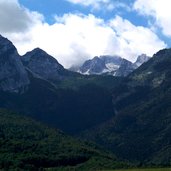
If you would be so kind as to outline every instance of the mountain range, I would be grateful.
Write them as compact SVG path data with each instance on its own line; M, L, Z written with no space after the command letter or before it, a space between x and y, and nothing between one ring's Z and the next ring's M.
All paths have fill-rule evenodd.
M0 89L0 107L10 109L25 114L50 125L59 128L68 133L75 134L89 127L99 124L108 119L113 115L111 96L109 91L105 86L112 87L118 79L113 79L113 77L105 77L102 79L98 77L87 77L80 74L69 71L63 68L56 60L41 49L36 49L21 57L18 54L13 44L8 40L2 37L1 36L1 41L9 42L8 47L7 49L6 44L1 44L1 48L6 50L0 58L0 63L2 64L1 71L7 70L6 72L11 72L11 68L4 65L4 63L8 64L11 59L11 57L19 61L21 71L25 73L24 78L20 74L9 77L10 76L4 74L1 80L1 85L4 85L8 79L13 80L15 87L16 88L10 87L10 81L4 89L4 87ZM19 70L14 64L12 70L17 71ZM9 53L8 49L15 49ZM27 85L25 82L27 79Z
M170 136L171 128L171 109L170 105L171 99L170 97L171 93L171 68L171 49L164 49L155 54L149 61L140 67L131 74L117 87L113 89L113 103L115 111L115 116L110 119L106 122L90 130L86 131L82 136L86 138L102 145L111 150L119 157L123 159L128 159L134 162L139 162L139 164L152 166L159 165L166 166L170 166L171 156L171 134Z
M131 73L132 71L136 69L145 62L146 62L151 58L144 54L143 54L139 56L138 56L136 61L133 63L119 56L103 56L97 57L97 56L92 59L85 61L82 66L76 68L72 67L71 66L70 70L78 72L82 74L89 75L94 75L92 74L99 75L104 74L108 75L119 76L124 76L124 77Z
M67 70L54 58L41 49L37 48L23 56L19 55L14 45L6 38L0 36L0 121L0 169L23 169L30 170L43 168L44 169L49 169L53 168L58 169L92 170L134 167L152 167L171 166L171 97L171 49L165 49L161 50L155 54L149 59L145 55L141 55L134 64L130 63L126 60L119 57L95 57L98 67L91 72L101 72L101 67L105 67L101 61L105 61L109 64L113 60L121 64L115 73L121 72L116 77L106 74L102 74L85 75ZM132 70L129 75L123 73L133 66L138 69Z

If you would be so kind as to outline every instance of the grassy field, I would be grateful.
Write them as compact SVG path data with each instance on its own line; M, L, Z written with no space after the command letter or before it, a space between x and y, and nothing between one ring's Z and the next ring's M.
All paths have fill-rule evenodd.
M171 168L152 168L154 169L150 168L152 169L127 169L113 170L103 170L106 171L171 171Z

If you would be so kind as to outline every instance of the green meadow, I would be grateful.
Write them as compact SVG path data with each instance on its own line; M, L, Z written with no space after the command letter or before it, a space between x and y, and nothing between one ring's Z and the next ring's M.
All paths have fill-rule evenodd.
M126 169L112 170L103 170L106 171L171 171L171 168L152 168L150 169Z

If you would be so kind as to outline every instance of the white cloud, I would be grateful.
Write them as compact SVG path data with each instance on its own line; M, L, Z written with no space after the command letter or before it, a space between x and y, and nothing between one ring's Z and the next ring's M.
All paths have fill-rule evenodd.
M5 36L12 40L18 49L20 54L24 54L24 53L33 49L39 47L46 51L50 54L57 58L58 61L66 67L69 67L74 64L78 64L82 62L87 59L97 55L120 55L126 58L134 61L136 56L142 53L146 53L147 55L151 55L160 49L166 47L163 41L160 40L155 33L148 28L142 27L138 27L118 16L113 19L109 21L104 21L103 19L95 17L94 15L72 14L66 14L61 17L57 16L55 17L56 21L55 23L51 25L43 21L43 17L41 14L30 11L20 6L17 2L13 6L17 13L22 11L24 16L26 13L30 21L30 17L34 24L27 25L26 29L23 30L23 25L17 29L17 33L15 30L8 30L7 32L1 28L5 26L0 24L0 33ZM6 22L8 24L13 17L13 12L10 17L10 11L8 11L10 20L8 18ZM4 0L0 7L3 8L3 4L8 1ZM18 8L15 8L16 4Z
M36 12L32 12L25 8L19 5L18 1L16 0L0 0L0 31L3 32L21 32L26 31L32 26L36 24L40 21L41 23L43 20L43 16L40 14Z
M137 54L141 54L143 52L150 56L151 56L158 50L167 46L160 40L154 32L148 28L147 28L140 26L136 26L127 20L125 20L122 18L118 16L116 16L116 18L112 20L110 24L113 29L117 34L117 37L120 43L120 50L119 48L120 55L130 60L135 59L135 58Z
M128 4L127 6L125 3L119 1L115 1L115 2L111 0L65 0L73 4L80 5L87 7L92 7L93 10L112 10L118 8L123 8L127 10L129 10Z
M138 11L141 15L150 16L154 19L153 25L159 26L157 27L162 28L163 34L167 36L171 37L171 9L170 11L171 1L169 0L136 0L134 4L134 9Z
M99 9L102 5L104 8L104 5L110 8L114 8L111 6L113 6L110 0L68 0L66 1L70 2L74 4L77 4L85 6L90 6L94 8L95 9Z

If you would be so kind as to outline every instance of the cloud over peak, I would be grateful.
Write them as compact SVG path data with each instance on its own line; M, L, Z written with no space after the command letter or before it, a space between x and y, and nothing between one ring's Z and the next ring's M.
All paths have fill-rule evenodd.
M80 13L68 13L61 16L56 15L54 24L50 24L44 21L44 15L37 12L31 11L19 4L17 0L0 0L0 33L14 42L14 43L21 55L37 47L39 47L55 57L60 63L66 67L82 63L85 60L93 57L97 55L119 55L130 60L134 60L139 54L145 53L150 56L157 51L167 46L150 28L135 25L118 15L117 15L109 20L105 20L92 14L87 15ZM109 3L109 0L97 1L103 3ZM86 1L90 3L95 1ZM83 1L75 1L76 2L85 2Z

